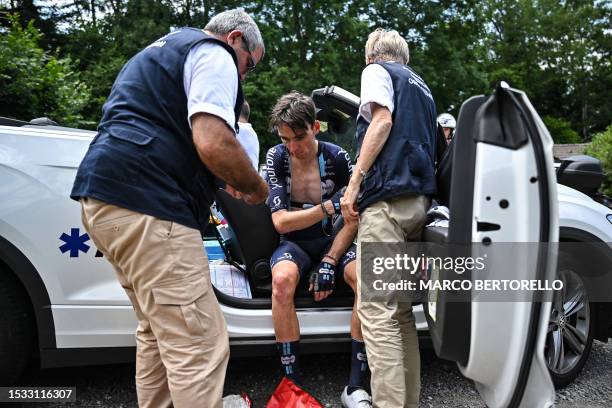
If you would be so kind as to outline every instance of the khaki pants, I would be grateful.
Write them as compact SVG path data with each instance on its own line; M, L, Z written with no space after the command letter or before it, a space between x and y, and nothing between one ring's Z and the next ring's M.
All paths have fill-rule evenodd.
M229 352L228 336L224 318L211 286L208 263L199 231L182 225L114 206L89 198L81 199L83 223L96 246L112 264L121 285L125 290L134 308L139 322L136 334L137 349L136 364L136 386L139 407L168 407L172 402L175 408L189 408L201 406L220 407Z
M373 204L364 210L360 217L357 252L358 312L366 345L371 376L372 399L374 407L395 408L407 407L416 408L419 404L420 380L420 358L417 333L411 304L407 302L398 302L392 299L385 302L360 302L362 275L374 272L361 269L361 242L392 242L419 241L426 218L426 213L430 205L430 200L424 196L403 196Z

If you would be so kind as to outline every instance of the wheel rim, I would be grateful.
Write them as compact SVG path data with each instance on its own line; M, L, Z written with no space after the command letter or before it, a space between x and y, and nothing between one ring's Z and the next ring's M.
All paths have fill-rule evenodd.
M548 368L556 374L565 374L573 370L580 361L586 350L590 325L590 318L588 298L582 279L576 272L568 269L559 272L559 278L563 283L563 288L554 294L551 314L548 327L545 352Z

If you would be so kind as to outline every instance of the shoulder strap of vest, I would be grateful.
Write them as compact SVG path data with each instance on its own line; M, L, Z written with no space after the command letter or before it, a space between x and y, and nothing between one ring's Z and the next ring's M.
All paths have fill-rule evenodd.
M237 68L238 64L237 56L233 48L223 41L217 38L213 35L207 33L202 29L195 28L191 27L184 27L180 30L184 29L197 32L202 34L204 40L215 43L221 46L231 55Z
M375 62L372 64L374 64L378 65L382 67L387 71L389 72L390 70L391 69L387 66L391 63L387 62Z

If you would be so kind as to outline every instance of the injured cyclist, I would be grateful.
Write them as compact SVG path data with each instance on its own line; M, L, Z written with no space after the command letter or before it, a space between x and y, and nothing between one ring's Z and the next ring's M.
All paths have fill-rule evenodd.
M356 292L356 250L353 241L357 232L357 223L345 223L338 232L334 234L334 223L340 215L340 199L351 176L352 167L349 154L339 146L315 139L321 125L316 119L314 102L310 98L295 91L280 97L271 113L270 126L279 136L282 142L267 151L265 176L270 190L268 201L272 214L272 221L281 238L278 248L274 252L271 259L272 277L272 313L277 344L284 374L295 382L300 383L299 362L300 330L294 303L294 294L300 281L307 278L315 301L321 301L330 295L341 278ZM352 354L349 381L341 397L343 405L351 407L361 402L370 403L370 398L366 391L368 370L367 361L360 324L354 304L351 322Z

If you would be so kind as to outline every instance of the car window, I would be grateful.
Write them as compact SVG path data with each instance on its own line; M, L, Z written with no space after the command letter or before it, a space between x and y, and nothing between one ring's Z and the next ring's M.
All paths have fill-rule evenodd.
M312 94L317 110L317 118L321 124L321 130L318 136L319 140L330 142L338 145L348 151L353 159L356 153L355 133L356 129L356 120L358 109L359 97L337 86L332 86L314 90Z
M355 158L355 135L356 127L355 118L352 117L340 111L335 111L333 117L328 117L327 120L320 120L321 126L320 132L317 136L318 140L334 143L349 152L351 158Z

